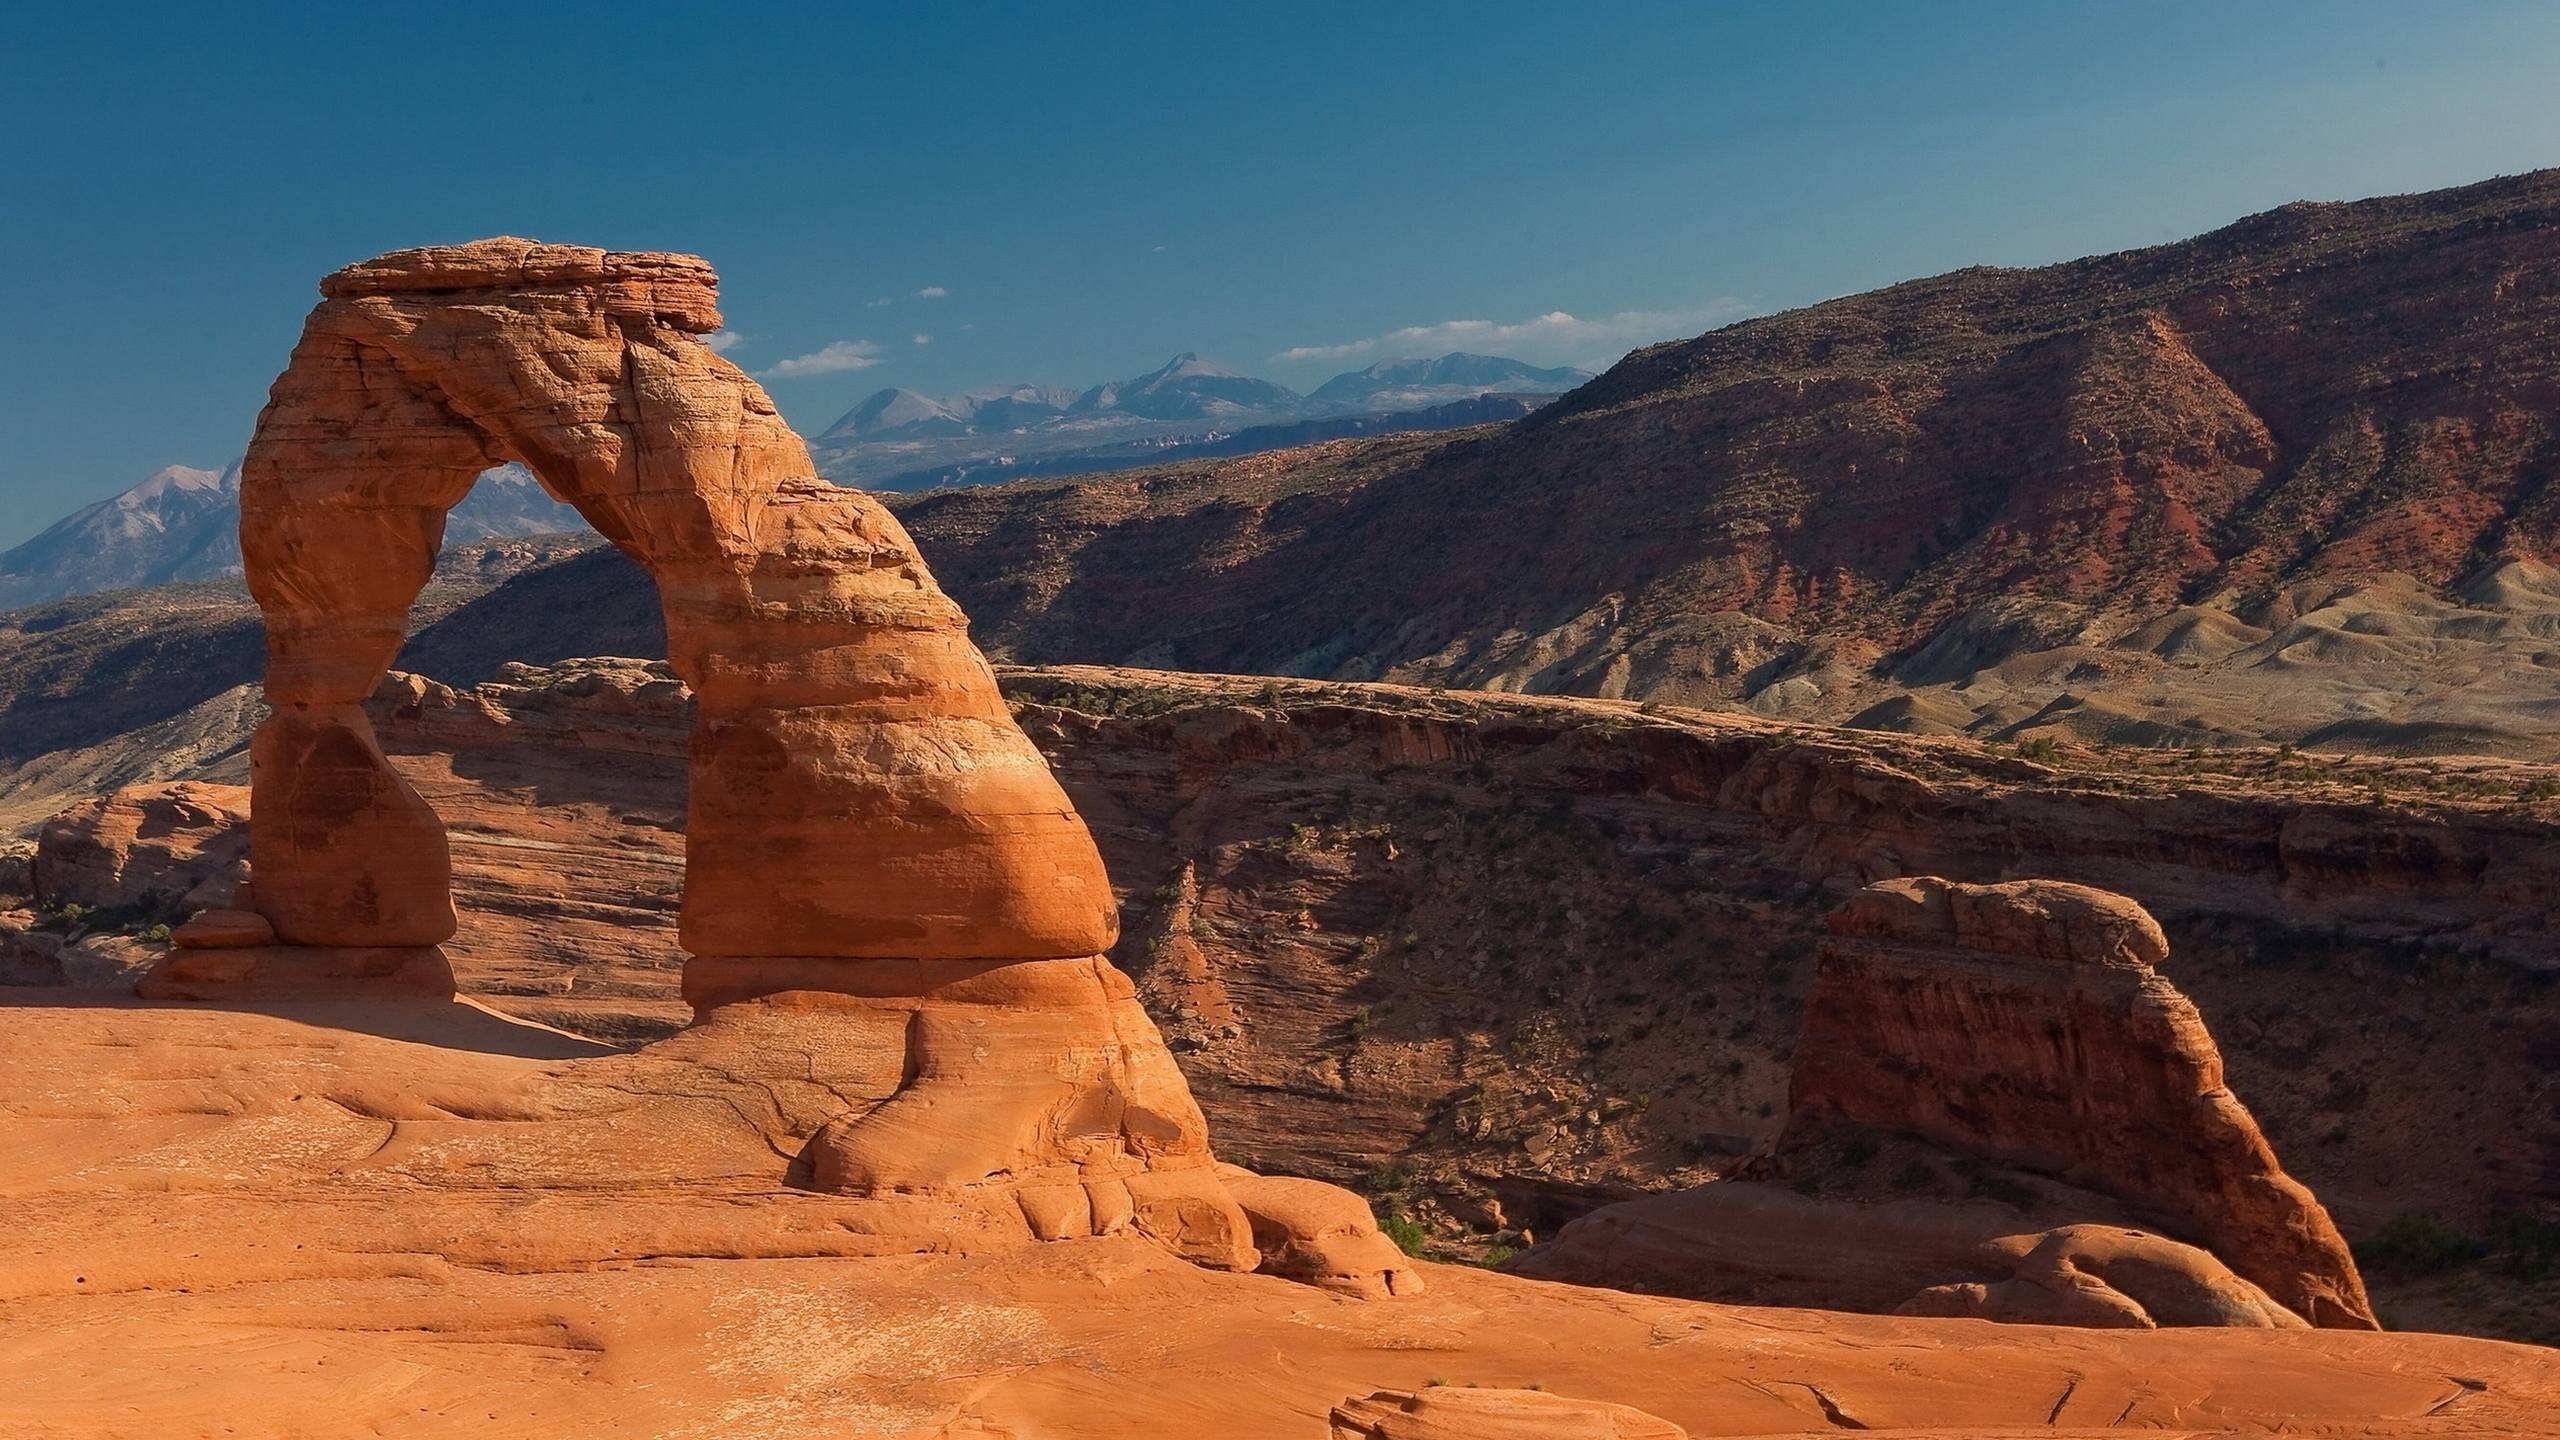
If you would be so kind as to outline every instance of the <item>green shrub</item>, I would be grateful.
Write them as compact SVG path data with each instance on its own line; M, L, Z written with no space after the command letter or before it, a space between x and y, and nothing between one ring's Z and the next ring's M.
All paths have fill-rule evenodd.
M1396 1204L1379 1206L1377 1214L1379 1229L1407 1255L1416 1258L1426 1258L1428 1235L1424 1227Z
M2507 1214L2494 1217L2489 1228L2489 1243L2496 1253L2497 1266L2519 1280L2540 1281L2560 1267L2560 1223L2522 1214Z
M2433 1274L2476 1260L2487 1252L2487 1244L2426 1212L2405 1212L2392 1218L2366 1239L2351 1246L2358 1264L2369 1269L2402 1274Z
M155 893L112 905L91 908L71 901L44 905L34 929L61 934L83 931L90 934L113 934L166 941L170 927L185 918L181 904L176 898Z

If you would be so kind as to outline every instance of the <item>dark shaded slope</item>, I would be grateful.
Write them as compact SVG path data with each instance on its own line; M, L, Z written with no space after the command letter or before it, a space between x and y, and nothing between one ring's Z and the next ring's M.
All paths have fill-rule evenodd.
M1865 667L1998 605L2048 604L2020 641L2102 640L2188 600L2259 604L2282 582L2389 568L2446 587L2500 559L2551 560L2560 526L2550 491L2560 399L2560 176L2549 172L2426 196L2281 209L2193 241L2031 271L1970 270L1760 320L1639 353L1566 400L1514 426L1374 461L1377 450L1295 452L1216 496L1104 482L940 498L906 512L928 554L965 598L980 574L1059 571L1016 607L1000 592L975 608L991 643L1032 660L1152 658L1172 665L1703 698L1746 694L1834 647ZM1124 559L1098 528L1194 531L1205 548L1171 567L1101 576Z

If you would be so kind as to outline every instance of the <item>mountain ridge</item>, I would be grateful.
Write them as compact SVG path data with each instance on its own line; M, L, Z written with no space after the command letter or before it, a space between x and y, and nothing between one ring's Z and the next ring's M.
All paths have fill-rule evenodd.
M899 498L896 509L997 659L1419 683L1740 707L1796 719L2017 741L2047 735L2185 748L2266 739L2356 752L2560 755L2560 668L2548 662L2560 604L2560 170L2423 195L2282 208L2182 242L2028 270L1963 269L1641 350L1566 398L1504 426L1326 441L1300 449ZM655 652L647 579L602 552L532 570L423 635L420 644L486 660ZM554 617L530 655L523 617Z
M2503 565L2560 562L2560 170L2419 196L2281 209L2185 242L2028 270L1964 269L1639 350L1590 384L1512 426L1391 455L1386 446L1151 485L933 495L904 512L941 571L1008 578L965 598L999 650L1045 661L1149 656L1177 668L1389 679L1768 707L1840 719L1903 666L1927 658L1939 684L2024 654L2096 648L2101 663L2159 670L2162 657L2120 642L2151 622L2202 606L2257 644L2329 608L2357 580L2398 573L2436 602ZM1187 527L1193 561L1150 549L1150 570L1123 559L1117 539ZM2371 606L2333 626L2394 624ZM1018 606L1001 597L1029 585L1050 603Z
M1539 368L1505 357L1452 352L1435 358L1411 357L1381 361L1363 369L1336 375L1308 395L1309 401L1319 405L1372 405L1393 401L1400 409L1414 403L1443 403L1481 393L1567 392L1597 377L1575 367Z
M2560 606L2560 170L2423 195L2281 208L2183 242L2033 269L1954 271L1640 350L1565 398L1505 427L1327 442L1301 450L916 496L897 510L998 659L1391 681L1750 708L1787 718L2015 740L2049 734L2179 748L2266 739L2366 752L2560 755L2560 674L2547 660ZM569 562L606 589L611 556ZM586 648L631 654L626 642L595 635Z
M240 464L236 460L219 471L172 465L115 495L72 512L18 546L0 552L0 611L36 605L70 596L137 587L235 577L241 573L238 533ZM446 515L445 540L448 548L474 542L583 531L589 527L574 509L551 499L525 467L512 463L483 472L468 495Z
M822 474L843 483L878 489L914 489L994 473L1070 473L1073 457L1091 455L1094 469L1125 468L1130 455L1224 441L1241 431L1437 410L1496 396L1551 396L1592 379L1588 372L1462 352L1391 360L1334 376L1309 395L1254 377L1185 351L1146 375L1076 389L1028 384L990 386L940 397L893 386L865 396L809 442ZM1332 434L1360 433L1357 424L1338 427Z

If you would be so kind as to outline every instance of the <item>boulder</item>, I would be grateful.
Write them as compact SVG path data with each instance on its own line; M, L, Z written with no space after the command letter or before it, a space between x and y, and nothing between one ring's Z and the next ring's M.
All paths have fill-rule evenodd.
M161 946L110 933L65 932L50 927L58 923L29 910L0 911L0 986L53 987L117 991L128 991L163 954Z
M1419 1295L1425 1287L1418 1267L1379 1227L1367 1201L1348 1189L1307 1178L1258 1175L1239 1167L1222 1165L1219 1173L1249 1219L1260 1258L1257 1271L1364 1298Z
M180 949L235 949L272 945L276 938L271 923L254 911L222 909L201 911L175 928L171 935L171 944Z
M2221 1057L2197 1007L2155 968L2169 953L2156 922L2132 899L2078 885L2039 880L1975 886L1920 876L1871 884L1834 913L1797 1045L1787 1130L1778 1147L1839 1122L1921 1137L1951 1151L1997 1158L2111 1196L2207 1249L2300 1316L2320 1326L2374 1328L2373 1312L2347 1246L2317 1197L2286 1173L2254 1119L2225 1083Z
M40 829L30 877L33 896L47 906L77 905L92 909L158 908L173 917L229 902L247 873L249 794L243 787L191 782L131 786L71 806L46 821Z
M1866 886L1833 914L1794 1054L1788 1120L1773 1144L1709 1185L1602 1207L1510 1263L1518 1273L1714 1299L2098 1326L2376 1327L2353 1259L2317 1197L2285 1173L2252 1117L2223 1082L2220 1056L2194 1005L2154 968L2169 956L2159 926L2131 899L2082 886L2040 880L1976 886L1919 876Z
M2074 1325L2098 1328L2147 1328L2195 1326L2283 1329L2307 1329L2307 1323L2201 1249L2136 1229L2076 1224L2032 1236L2007 1280L1930 1287L1903 1303L1894 1313L1909 1315L1966 1316L2010 1323ZM1994 1254L2019 1242L2010 1240L1985 1247Z

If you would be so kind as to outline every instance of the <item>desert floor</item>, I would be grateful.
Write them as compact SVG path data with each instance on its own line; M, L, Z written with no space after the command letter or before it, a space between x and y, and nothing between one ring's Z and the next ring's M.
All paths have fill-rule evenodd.
M1715 1306L1551 1285L1460 1267L1430 1266L1425 1296L1364 1303L1278 1280L1200 1271L1135 1238L1004 1246L956 1229L947 1254L887 1254L881 1204L791 1190L770 1126L798 1102L741 1099L779 1082L711 1053L755 1037L688 1031L671 1054L622 1055L459 1002L334 1002L260 1012L21 990L0 1004L0 1118L10 1236L0 1260L0 1433L12 1436L520 1436L1323 1437L1328 1409L1349 1395L1438 1383L1530 1387L1638 1406L1705 1435L2087 1433L2127 1425L2179 1434L2560 1435L2560 1355L2532 1347L2431 1335L2240 1331L2102 1332Z

